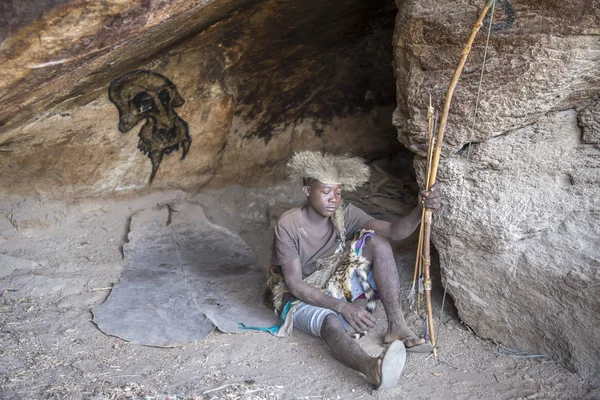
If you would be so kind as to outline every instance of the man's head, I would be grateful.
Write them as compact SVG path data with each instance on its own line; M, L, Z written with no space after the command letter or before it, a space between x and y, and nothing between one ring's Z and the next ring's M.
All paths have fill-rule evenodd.
M309 151L295 152L288 164L291 178L296 179L302 179L304 192L307 197L308 205L323 216L331 217L342 203L342 190L351 192L368 180L369 170L362 159L346 155L340 156L318 152Z
M336 234L341 244L345 243L345 234L343 210L340 206L342 201L342 191L353 191L369 179L369 170L362 159L348 155L339 156L310 151L295 152L288 163L291 179L303 180L303 190L307 198L308 205L323 217L331 217Z
M304 182L303 191L307 198L308 205L320 215L324 217L332 217L342 202L342 184L327 184L315 179L305 179Z

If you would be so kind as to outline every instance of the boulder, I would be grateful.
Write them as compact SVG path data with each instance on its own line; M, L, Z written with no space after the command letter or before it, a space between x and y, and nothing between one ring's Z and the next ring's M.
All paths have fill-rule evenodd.
M432 239L438 251L446 288L455 301L460 317L480 335L520 350L550 355L588 378L596 377L600 366L600 334L596 328L600 322L600 302L596 294L600 287L600 160L596 95L600 92L600 45L598 41L600 8L598 3L521 0L497 0L481 89L477 118L472 119L478 91L489 16L475 42L452 102L438 179L443 183L444 205L434 219ZM414 162L423 183L427 106L430 92L439 111L442 107L444 96L464 45L483 3L457 0L442 3L400 1L394 41L398 104L394 118L400 141L420 156Z

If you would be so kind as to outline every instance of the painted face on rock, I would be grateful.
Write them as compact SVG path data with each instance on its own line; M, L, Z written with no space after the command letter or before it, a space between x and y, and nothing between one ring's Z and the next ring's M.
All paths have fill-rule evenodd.
M324 217L332 217L337 208L341 205L342 199L342 186L339 184L325 184L315 180L310 186L304 186L304 192L307 196L308 206L318 213L320 215Z

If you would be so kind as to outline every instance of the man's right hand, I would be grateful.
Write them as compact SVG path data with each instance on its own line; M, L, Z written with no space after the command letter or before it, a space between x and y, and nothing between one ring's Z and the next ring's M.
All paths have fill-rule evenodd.
M340 305L338 312L342 315L352 328L353 328L358 332L365 332L374 327L376 322L376 318L363 307L357 304L348 302L345 302Z
M359 305L334 298L309 285L302 280L302 271L299 259L295 259L281 266L285 281L292 294L297 298L306 303L333 310L341 314L349 324L353 328L358 332L365 332L375 326L376 320L365 308Z

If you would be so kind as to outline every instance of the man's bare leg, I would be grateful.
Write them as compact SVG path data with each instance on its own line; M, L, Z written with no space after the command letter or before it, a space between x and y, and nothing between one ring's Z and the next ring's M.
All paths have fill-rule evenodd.
M393 252L388 240L378 235L374 235L371 239L366 241L366 244L363 250L363 255L372 262L375 283L384 307L388 321L388 329L383 341L388 344L396 340L402 340L407 348L425 343L425 339L419 339L408 327L404 319L401 305L400 294L400 283L396 264L394 259ZM410 337L413 339L405 340Z
M330 350L334 358L345 365L364 374L370 382L378 386L381 380L380 371L381 359L368 355L361 347L356 340L352 339L343 326L337 315L329 314L324 320L320 333Z

